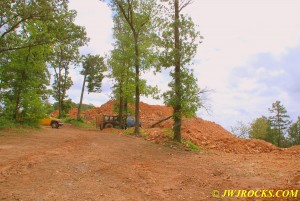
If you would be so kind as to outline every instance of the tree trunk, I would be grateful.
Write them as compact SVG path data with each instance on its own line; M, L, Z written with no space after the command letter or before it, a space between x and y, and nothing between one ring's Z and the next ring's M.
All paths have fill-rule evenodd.
M62 115L62 103L61 98L62 100L61 95L62 97L61 90L61 75L62 77L61 73L62 67L61 61L62 63L63 51L61 47L60 48L60 56L59 67L57 79L58 85L58 105L59 115L59 119Z
M63 111L65 107L65 103L64 98L66 97L67 85L67 78L68 78L67 76L68 72L67 65L66 63L64 67L64 71L63 86L61 87L62 89L61 104L61 110ZM65 113L64 116L66 115Z
M135 127L134 132L137 136L138 135L140 134L139 125L140 120L139 116L140 104L140 97L139 80L139 73L140 67L139 56L138 39L138 33L136 32L134 32L135 51L135 69L136 73L135 78L135 86L136 84L135 93L136 98L135 101Z
M120 85L120 89L119 94L120 92L119 108L119 115L118 117L121 129L122 128L124 128L123 115L124 98L123 95L123 86L122 82L123 82L121 78Z
M278 133L278 147L282 146L281 145L280 141L281 143L281 132L280 119L280 115L278 110L277 112L277 116L276 114L277 118L277 125L278 129L277 127Z
M18 121L18 117L20 105L20 97L21 99L20 95L21 91L20 93L21 90L19 89L18 88L17 92L16 96L17 94L16 100L15 109L13 117L14 120Z
M77 115L77 119L79 122L81 114L81 109L83 98L85 86L86 80L87 75L85 73L84 78L82 88L81 94L80 101L78 108Z
M22 89L23 85L23 82L26 78L25 72L23 69L21 76L21 82L19 86L17 85L18 86L17 93L16 102L15 107L14 116L13 116L15 120L18 120L19 118L19 113L21 98ZM29 60L31 49L31 48L29 45L28 52L28 53L25 60L25 66L27 65Z
M173 129L174 133L174 140L180 142L181 142L181 126L182 122L181 107L181 71L180 64L181 66L180 59L180 48L179 27L179 0L175 0L174 4L175 10L175 17L174 30L175 50L175 59L174 57L175 65L175 75L174 73L175 79L175 93L176 99L174 107L173 106L174 111L173 115L174 121Z

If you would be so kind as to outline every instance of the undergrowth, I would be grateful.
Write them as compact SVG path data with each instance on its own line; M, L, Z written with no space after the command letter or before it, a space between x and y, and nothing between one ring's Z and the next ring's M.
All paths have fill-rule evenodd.
M129 127L131 128L128 128L122 132L126 135L135 135L134 132L134 127ZM144 137L148 136L148 134L144 129L140 128L140 135L138 136Z
M183 144L189 149L194 152L200 151L199 150L199 146L196 144L190 141L184 141Z
M95 126L94 124L85 122L83 119L78 120L76 119L70 118L67 118L63 119L64 124L65 123L69 123L77 127L86 128L91 128Z

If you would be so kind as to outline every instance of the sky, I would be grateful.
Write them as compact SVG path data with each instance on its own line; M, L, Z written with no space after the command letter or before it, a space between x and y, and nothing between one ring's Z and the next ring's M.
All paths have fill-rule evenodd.
M195 71L198 82L200 88L207 88L211 90L207 96L205 101L209 111L201 109L197 112L197 116L220 124L228 130L237 125L237 121L248 123L261 116L271 116L268 110L278 99L285 107L292 120L296 119L300 114L300 0L292 0L194 0L192 4L185 8L184 12L192 18L204 38L203 43L198 46L198 50L192 67ZM106 4L97 0L70 0L70 9L75 9L78 13L75 23L82 26L86 27L87 35L91 40L88 46L81 48L81 54L99 54L103 56L112 49L112 30L113 24L111 10ZM112 81L105 78L101 94L84 94L84 103L90 103L99 106L110 99ZM149 84L156 85L163 90L167 90L167 85L170 79L168 73L163 73L154 75L150 72L146 72L142 77L147 78ZM80 93L83 77L78 74L79 68L70 72L74 83L68 94L75 102L79 102ZM154 100L150 98L142 98L142 101L152 104L163 104L163 100Z

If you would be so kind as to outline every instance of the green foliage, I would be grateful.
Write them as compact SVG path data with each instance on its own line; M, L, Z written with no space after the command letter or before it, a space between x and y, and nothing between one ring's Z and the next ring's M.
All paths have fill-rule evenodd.
M291 124L289 117L285 108L280 102L281 101L277 101L272 104L272 108L269 109L270 113L274 115L267 118L263 116L254 120L250 125L249 136L250 138L261 139L271 143L280 147L287 147L300 144L300 116L295 123Z
M15 121L10 120L4 117L0 117L0 129L12 128L15 127Z
M114 36L116 38L115 49L112 51L112 55L109 62L112 70L111 76L115 79L114 92L115 99L117 99L119 103L119 116L122 116L123 110L126 112L127 105L134 97L135 103L135 117L136 121L139 121L139 112L140 96L141 94L148 95L155 93L159 90L154 87L151 88L147 86L145 80L140 80L140 73L150 68L155 62L156 57L153 46L153 39L154 33L153 24L154 17L157 13L155 0L142 0L124 1L114 0L109 2L109 4L112 8L114 12L114 23L115 21ZM135 133L139 134L138 123L135 128Z
M83 100L84 91L86 82L89 84L87 86L89 94L91 92L101 92L102 81L104 77L103 73L106 71L106 66L104 63L104 58L99 56L100 55L92 55L88 54L87 56L84 56L83 67L82 71L80 73L85 76L84 77L81 94L80 98L80 102L78 106L78 110L77 117L78 121L80 119L82 102Z
M201 107L202 107L202 102L200 98L200 96L202 92L199 88L197 83L197 79L194 76L192 70L190 73L188 69L183 69L182 73L181 74L181 80L180 91L181 97L176 96L175 89L175 83L174 79L171 83L169 83L170 90L164 93L163 96L166 105L169 106L175 107L176 105L180 105L181 109L180 113L173 114L182 117L182 116L187 117L192 117L196 115L196 111ZM171 76L174 76L174 73L171 72Z
M0 22L0 93L1 117L9 121L14 121L23 125L38 127L38 120L51 111L51 106L47 100L50 94L48 89L50 76L47 66L53 67L55 72L54 79L54 97L59 99L61 109L66 98L66 89L72 85L71 80L68 76L68 65L71 63L76 63L79 59L78 47L84 45L88 40L84 28L73 24L77 12L68 9L68 1L45 0L35 1L8 0L0 2L0 11L1 15Z
M273 144L277 144L278 138L278 137L276 134L275 130L272 129L271 126L269 119L263 116L261 117L256 119L251 123L249 133L249 137L255 139L259 139L264 140Z
M47 101L46 100L44 104L45 110L45 114L49 114L55 110L56 110L54 105L56 104L51 104L51 103Z
M0 90L1 102L3 105L2 112L4 117L20 121L34 121L42 117L45 113L44 102L47 99L49 92L46 87L49 85L49 73L46 67L46 62L43 55L47 48L41 47L31 47L27 49L24 48L18 51L12 52L9 55L9 60L1 64L0 81L1 79L1 92Z
M81 107L82 112L83 111L91 109L95 107L93 104L85 104L83 103Z
M170 16L166 16L161 23L160 26L161 33L159 35L158 44L163 48L159 58L162 65L167 68L175 66L176 57L175 59L177 49L174 48L174 25L175 23L179 24L179 41L180 45L179 56L181 66L187 66L192 64L192 60L196 53L198 45L200 42L201 37L199 31L196 31L195 25L190 17L184 15L180 15L178 22L174 22L173 18L172 13L168 15ZM169 13L173 11L168 10Z
M276 101L276 102L272 104L272 108L269 108L269 112L274 115L272 116L270 116L269 119L271 127L276 133L277 135L277 144L280 148L281 146L281 142L284 138L285 136L285 132L290 124L291 124L291 121L289 119L289 115L287 115L287 111L283 105L282 106L280 101Z
M300 145L300 117L299 115L297 121L290 126L288 130L288 139L289 143L291 146L296 145Z
M78 120L71 118L64 118L63 121L65 123L69 123L77 127L86 128L90 128L94 127L94 124L90 123L83 122L85 121L82 119Z
M5 52L17 50L24 48L32 47L41 46L48 44L53 44L60 35L58 31L64 30L64 28L57 19L61 16L63 10L67 10L67 1L47 0L32 1L14 0L4 0L6 1L1 1L0 6L1 19L0 20L0 54ZM30 32L33 26L37 31L28 35L28 40L23 40L24 35Z
M164 135L170 139L173 139L174 137L174 133L172 129L167 128L163 128Z
M164 7L164 12L161 12L160 19L157 19L160 31L158 35L157 44L158 44L159 60L160 65L166 68L174 67L170 74L174 80L169 84L170 90L163 94L164 99L166 104L173 107L173 113L174 123L173 127L174 133L174 139L180 142L181 140L181 124L183 116L189 117L194 116L198 108L202 107L202 103L200 97L201 91L197 84L197 80L194 76L193 72L188 67L192 64L192 60L196 53L198 44L201 38L199 32L195 30L195 25L190 17L187 16L180 13L182 9L191 3L177 0L173 1L169 1L169 5Z
M128 135L136 135L134 132L134 127L131 127L123 131L123 134ZM140 133L139 136L144 137L148 136L149 135L144 129L140 129Z
M91 92L96 92L100 93L101 91L102 81L104 77L103 73L108 69L104 63L104 58L99 55L92 55L88 54L87 56L84 56L83 67L81 74L86 76L86 81L88 84L87 86L89 94Z
M184 141L183 144L192 151L196 152L200 150L199 149L198 145L197 145L194 143L190 141Z
M269 120L265 117L261 117L256 119L251 123L251 127L249 133L249 137L252 138L266 140L268 135L268 133L270 129L270 125Z
M59 32L56 43L52 47L51 52L49 58L49 65L54 71L54 75L53 90L52 94L54 98L58 103L59 116L64 116L63 111L67 109L65 109L66 104L64 102L68 97L66 92L73 84L73 83L69 74L69 67L71 64L78 65L80 61L79 47L84 46L89 40L86 36L85 28L74 24L76 12L71 10L71 11L66 8L60 9L60 14L56 20L60 27L64 28L58 31L55 27L56 32L55 33Z
M69 111L69 109L73 108L77 108L78 106L78 104L74 102L70 99L66 100L64 101L66 101L68 106L67 107L68 110L64 111L68 113ZM55 111L53 110L58 110L58 102L56 102L53 104L47 103L48 107L47 105L49 112L46 114L50 114L48 113ZM82 107L82 111L88 110L95 107L93 104L84 104L83 102Z

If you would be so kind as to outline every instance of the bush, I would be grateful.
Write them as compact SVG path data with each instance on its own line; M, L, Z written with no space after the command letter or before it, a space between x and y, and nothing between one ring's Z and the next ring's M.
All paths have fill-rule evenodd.
M64 124L65 123L69 123L73 125L78 127L82 127L89 128L94 126L93 124L84 122L84 120L82 119L78 120L71 118L67 118L63 119Z
M19 124L22 125L24 127L39 128L41 127L40 123L37 121L25 121Z
M11 120L7 119L3 117L0 117L0 129L8 128L12 128L15 127L15 122Z

